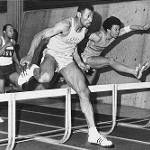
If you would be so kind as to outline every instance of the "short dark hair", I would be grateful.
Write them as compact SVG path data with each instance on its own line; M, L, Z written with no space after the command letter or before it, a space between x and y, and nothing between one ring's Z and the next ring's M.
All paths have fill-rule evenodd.
M13 27L13 25L11 24L5 24L3 27L2 31L6 31L7 27L9 26Z
M103 28L106 32L108 30L106 29L111 29L113 25L119 25L121 29L122 25L122 23L119 18L118 18L114 16L110 16L110 17L106 19L103 23Z
M94 11L94 7L90 4L82 4L78 6L77 12L81 12L85 10L86 9L90 9L88 10Z

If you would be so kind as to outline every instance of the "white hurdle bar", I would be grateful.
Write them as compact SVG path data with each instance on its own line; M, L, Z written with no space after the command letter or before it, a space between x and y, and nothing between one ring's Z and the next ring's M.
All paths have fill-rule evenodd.
M40 98L55 97L66 96L65 121L65 132L63 138L59 140L49 138L38 136L28 137L27 135L27 138L32 138L36 140L48 143L62 143L66 142L69 138L71 133L71 94L76 94L76 92L72 89L68 87L69 88L58 89L40 90L36 91L18 92L14 93L10 93L0 94L0 102L8 102L8 144L6 148L6 150L13 150L16 138L16 101L18 101L30 99ZM144 82L140 83L132 83L118 84L98 85L93 86L89 86L90 91L93 92L97 92L112 91L112 100L113 98L112 105L112 125L111 129L103 134L110 134L113 130L116 124L117 104L117 91L125 90L142 89L149 89L150 87L150 82Z
M39 98L55 97L66 96L65 114L65 131L64 135L62 139L58 140L53 139L40 136L23 136L27 138L32 138L39 141L49 143L62 143L66 142L69 138L71 133L71 94L76 94L76 92L70 88L63 88L61 89L56 89L44 90L32 91L22 92L10 93L0 94L0 102L8 102L8 144L6 148L6 150L13 150L15 142L16 138L17 140L16 133L16 101L27 100ZM95 86L97 87L91 86L89 87L92 92L93 92L102 91L100 92L107 91L114 91L111 93L116 94L115 89L117 92L116 85L112 84L109 85L103 85ZM117 96L113 96L113 107L115 104L115 97ZM115 116L113 120L114 123L113 126L111 130L115 127ZM114 109L113 111L114 115L116 111ZM113 132L111 131L107 133L110 134L108 133ZM115 109L117 109L116 106ZM64 130L64 129L62 130L63 132Z

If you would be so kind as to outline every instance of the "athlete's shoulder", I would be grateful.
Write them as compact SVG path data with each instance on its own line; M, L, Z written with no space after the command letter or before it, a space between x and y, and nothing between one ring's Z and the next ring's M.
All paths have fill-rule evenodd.
M102 31L99 31L95 32L91 34L89 39L95 41L96 42L100 41L103 35L103 32Z
M58 25L59 25L65 29L69 29L70 28L72 23L72 19L70 18L66 18L68 19L65 19L59 22Z

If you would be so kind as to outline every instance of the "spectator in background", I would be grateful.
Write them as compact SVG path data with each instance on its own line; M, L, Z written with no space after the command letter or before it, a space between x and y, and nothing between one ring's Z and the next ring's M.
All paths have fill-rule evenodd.
M3 35L0 38L0 93L4 93L5 92L5 88L6 80L9 81L14 84L18 86L17 80L18 80L19 75L16 71L16 68L15 63L20 69L20 64L16 55L15 47L16 45L14 28L12 24L5 24L3 27L2 31Z

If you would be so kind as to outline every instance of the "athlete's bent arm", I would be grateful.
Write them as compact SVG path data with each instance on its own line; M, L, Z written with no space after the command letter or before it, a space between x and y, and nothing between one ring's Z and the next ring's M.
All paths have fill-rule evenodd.
M32 58L34 54L35 49L37 48L42 39L49 38L50 38L60 33L62 33L68 30L69 30L70 25L67 21L63 21L59 23L58 23L53 27L52 28L48 28L42 31L35 35L33 41L32 39L31 45L29 51L25 57L21 59L20 63L22 64L20 65L24 65L26 62L29 66L30 62L31 64Z
M74 52L73 55L74 60L75 60L78 65L82 70L86 70L86 66L81 59L81 57L79 56L77 47L76 47Z
M130 28L132 30L146 30L150 29L150 25L148 24L147 24L143 26L139 25L131 25Z

